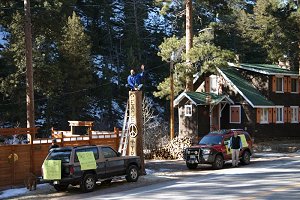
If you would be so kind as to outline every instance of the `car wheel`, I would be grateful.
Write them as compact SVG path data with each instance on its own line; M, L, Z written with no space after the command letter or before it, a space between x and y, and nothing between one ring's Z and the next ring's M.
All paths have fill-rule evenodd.
M244 151L242 155L242 156L241 160L240 160L242 164L246 165L250 164L250 155L249 151Z
M216 155L215 159L212 166L213 166L214 169L222 169L224 164L224 160L222 156L220 155Z
M190 169L196 169L198 165L197 163L186 163L186 166Z
M139 175L137 166L133 165L132 165L130 166L129 166L127 170L126 175L125 177L128 182L136 182L138 179Z
M94 175L92 174L85 174L82 180L80 185L80 189L84 192L90 192L94 190L96 186L96 179Z
M59 191L66 191L68 187L68 184L56 184L54 185L53 185L56 190Z

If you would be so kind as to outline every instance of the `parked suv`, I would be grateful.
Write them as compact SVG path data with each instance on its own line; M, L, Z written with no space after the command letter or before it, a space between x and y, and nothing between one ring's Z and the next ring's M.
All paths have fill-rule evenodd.
M113 177L117 176L121 176L125 175L126 180L129 182L135 182L138 180L139 174L141 168L141 164L140 157L136 156L122 156L112 148L108 146L97 145L91 146L65 147L52 149L49 153L45 160L61 160L61 179L57 180L46 180L42 179L41 182L48 182L53 185L56 190L61 191L66 190L69 184L74 185L80 185L81 190L84 192L88 192L93 191L96 185L96 181L99 180L103 183L110 183ZM82 170L80 164L79 159L77 155L78 152L93 152L94 157L96 162L96 169Z
M200 140L199 144L185 149L184 154L184 158L186 162L186 166L190 169L194 169L197 168L198 164L212 164L214 169L219 169L223 168L225 161L231 160L232 156L228 149L229 139L236 131L241 138L243 142L243 147L240 153L240 160L241 164L245 164L246 165L250 163L250 158L252 154L252 144L253 142L250 136L246 131L237 129L223 130L213 131L206 135Z

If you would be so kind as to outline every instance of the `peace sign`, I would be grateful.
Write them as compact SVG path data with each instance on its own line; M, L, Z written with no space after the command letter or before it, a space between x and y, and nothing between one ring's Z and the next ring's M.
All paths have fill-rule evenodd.
M137 126L136 125L132 123L132 124L129 125L129 133L130 137L134 138L135 137L137 136L138 132Z

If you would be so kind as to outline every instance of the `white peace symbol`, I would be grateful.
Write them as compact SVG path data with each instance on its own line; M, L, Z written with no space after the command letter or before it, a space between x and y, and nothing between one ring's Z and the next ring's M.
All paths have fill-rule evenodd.
M129 127L129 131L130 137L134 138L135 137L137 136L138 132L137 126L134 124L130 124Z

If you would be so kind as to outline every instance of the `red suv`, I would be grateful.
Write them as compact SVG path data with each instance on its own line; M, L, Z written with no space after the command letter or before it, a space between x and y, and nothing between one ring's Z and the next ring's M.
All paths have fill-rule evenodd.
M198 164L212 164L214 169L219 169L223 168L225 161L231 160L231 153L228 148L229 141L231 136L233 136L234 132L237 132L241 139L242 139L243 147L240 153L240 160L241 164L245 164L246 165L250 163L250 158L252 154L252 146L253 142L250 136L246 131L239 129L225 129L223 130L213 131L206 135L200 140L199 144L185 149L184 154L184 158L186 162L186 166L190 169L194 169L197 168Z

